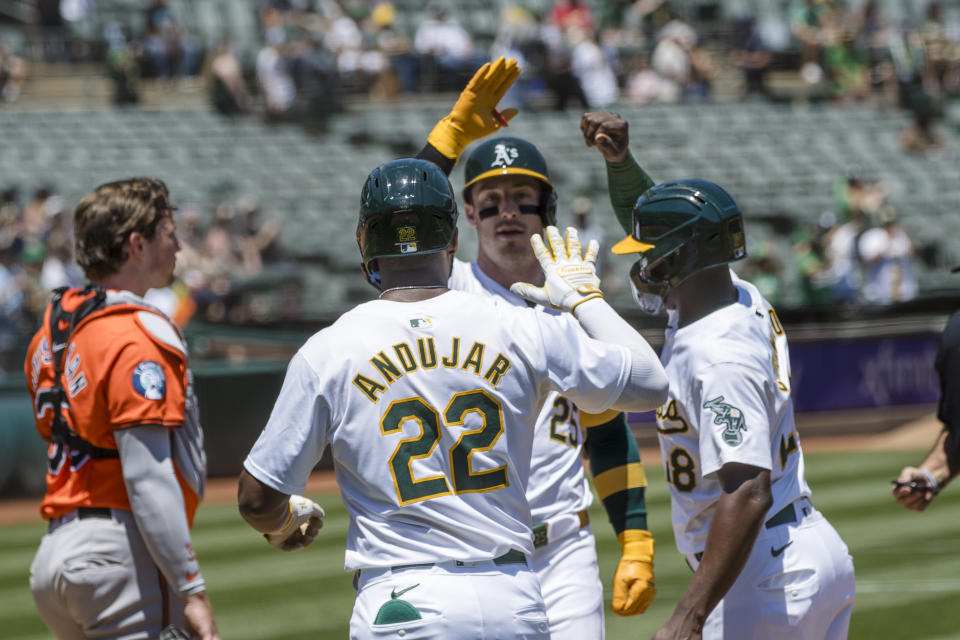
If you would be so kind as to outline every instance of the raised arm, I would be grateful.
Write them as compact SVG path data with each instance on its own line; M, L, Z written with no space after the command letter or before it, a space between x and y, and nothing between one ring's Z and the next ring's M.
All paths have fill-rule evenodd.
M627 121L617 114L602 112L588 112L583 115L581 121L581 129L586 145L597 149L604 158L606 164L609 194L616 217L624 231L629 234L632 230L632 211L639 196L655 184L648 174L642 169L629 150L629 126Z
M495 61L482 65L461 93L450 113L438 122L429 135L427 144L416 157L435 163L449 176L463 150L473 141L488 136L507 124L517 113L516 109L497 110L497 104L521 72L515 60L501 57Z
M591 241L585 256L581 257L581 247L577 231L574 227L567 227L565 240L555 226L547 226L545 233L550 249L536 233L530 237L531 244L545 275L545 284L541 286L520 282L512 284L511 290L517 295L538 304L573 314L587 334L594 339L627 347L631 353L631 371L629 381L612 407L624 411L647 411L659 407L666 399L668 380L658 357L646 340L605 302L595 270L595 264L598 247L596 240Z

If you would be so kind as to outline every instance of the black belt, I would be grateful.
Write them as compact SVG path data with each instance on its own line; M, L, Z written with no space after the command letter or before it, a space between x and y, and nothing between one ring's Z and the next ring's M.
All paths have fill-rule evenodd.
M801 509L804 516L809 514L809 507L801 507L794 504L796 503L790 503L783 508L766 521L764 526L768 529L787 524L792 524L798 522L800 518L797 513L797 509ZM703 556L703 551L694 554L695 559L700 562Z
M522 551L516 550L511 550L498 557L493 559L493 563L498 566L516 564L521 564L527 567L527 560L525 555ZM433 566L437 563L420 563L418 564L412 564L392 566L390 570L394 571L413 568L428 568ZM470 561L454 561L457 566L465 566Z
M782 525L795 523L799 521L802 516L798 515L797 509L802 509L802 515L808 515L810 508L806 506L802 507L791 502L765 522L765 528L771 528Z
M77 519L99 518L102 519L112 519L112 509L107 507L80 507L76 509L77 515ZM53 528L55 524L60 522L61 517L49 519L48 528L48 532Z

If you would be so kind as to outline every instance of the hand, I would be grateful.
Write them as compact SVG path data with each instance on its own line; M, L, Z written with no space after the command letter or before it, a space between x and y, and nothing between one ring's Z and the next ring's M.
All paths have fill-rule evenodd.
M906 486L898 486L893 489L894 498L903 506L908 509L920 512L924 511L932 500L935 494L932 488L925 490L913 490ZM901 482L915 482L925 486L929 486L927 477L919 468L911 467L905 467L901 472L897 480Z
M495 111L497 104L519 75L520 70L515 60L501 57L494 62L485 64L478 70L462 92L450 113L438 122L428 137L428 142L446 157L456 160L469 143L493 133L503 126L518 113L516 109L507 109L502 112Z
M654 635L651 640L702 640L702 629L696 628L692 621L677 618L674 614Z
M611 610L622 616L630 616L644 613L654 599L656 592L653 568L654 542L648 531L640 530L625 530L618 536L622 546L622 554L614 578Z
M270 544L284 551L295 551L309 546L313 541L323 523L324 511L320 506L308 498L297 495L291 495L289 499L289 506L290 514L284 526L275 531L263 534Z
M510 288L513 293L532 302L558 310L571 312L581 303L594 298L603 298L595 263L599 247L596 239L590 242L585 256L581 259L581 246L577 231L574 227L567 227L566 232L566 244L555 226L546 227L545 234L552 250L548 250L540 236L535 234L530 237L530 242L545 274L545 283L543 287L523 282L514 283Z
M624 161L627 157L629 142L628 122L617 114L601 112L587 112L582 117L580 126L587 147L596 147L607 161L612 163Z
M192 637L202 640L220 640L220 636L214 619L211 606L204 591L185 596L184 603L184 613L188 630Z

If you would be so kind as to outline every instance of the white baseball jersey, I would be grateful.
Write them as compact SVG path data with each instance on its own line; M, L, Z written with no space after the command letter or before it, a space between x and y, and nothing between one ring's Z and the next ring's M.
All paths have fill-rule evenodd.
M593 411L605 410L618 398L630 376L631 356L626 348L593 340L572 324L549 315L462 292L453 291L413 304L378 299L358 306L312 337L294 356L267 426L244 463L247 471L267 485L285 493L300 493L326 445L331 445L341 496L350 514L345 565L348 570L451 560L489 560L513 549L532 552L531 516L525 495L534 432L528 426L551 389L561 392Z
M669 379L669 399L657 412L660 447L671 492L673 528L680 553L696 553L703 550L714 510L722 492L716 473L725 463L742 463L770 470L774 501L767 518L810 491L804 479L804 463L794 422L790 383L790 366L786 336L772 307L752 284L734 277L739 300L688 325L676 329L676 314L671 314L661 359Z
M568 398L554 392L547 395L537 418L533 446L530 480L526 489L534 523L543 523L558 515L573 514L590 506L593 498L581 462L582 441L578 410ZM482 272L476 263L468 263L455 258L449 284L449 288L496 297L516 307L529 307L527 301L513 293ZM572 315L537 306L537 311L560 318L582 331Z

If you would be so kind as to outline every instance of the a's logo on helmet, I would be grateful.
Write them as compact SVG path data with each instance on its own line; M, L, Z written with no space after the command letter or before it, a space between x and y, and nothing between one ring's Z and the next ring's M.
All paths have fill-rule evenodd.
M132 384L136 392L147 399L154 400L159 400L164 398L165 394L165 375L161 366L157 363L153 361L143 361L137 365L132 376Z
M518 156L518 150L514 147L508 147L503 143L495 145L494 150L495 158L490 167L505 167L511 165Z

